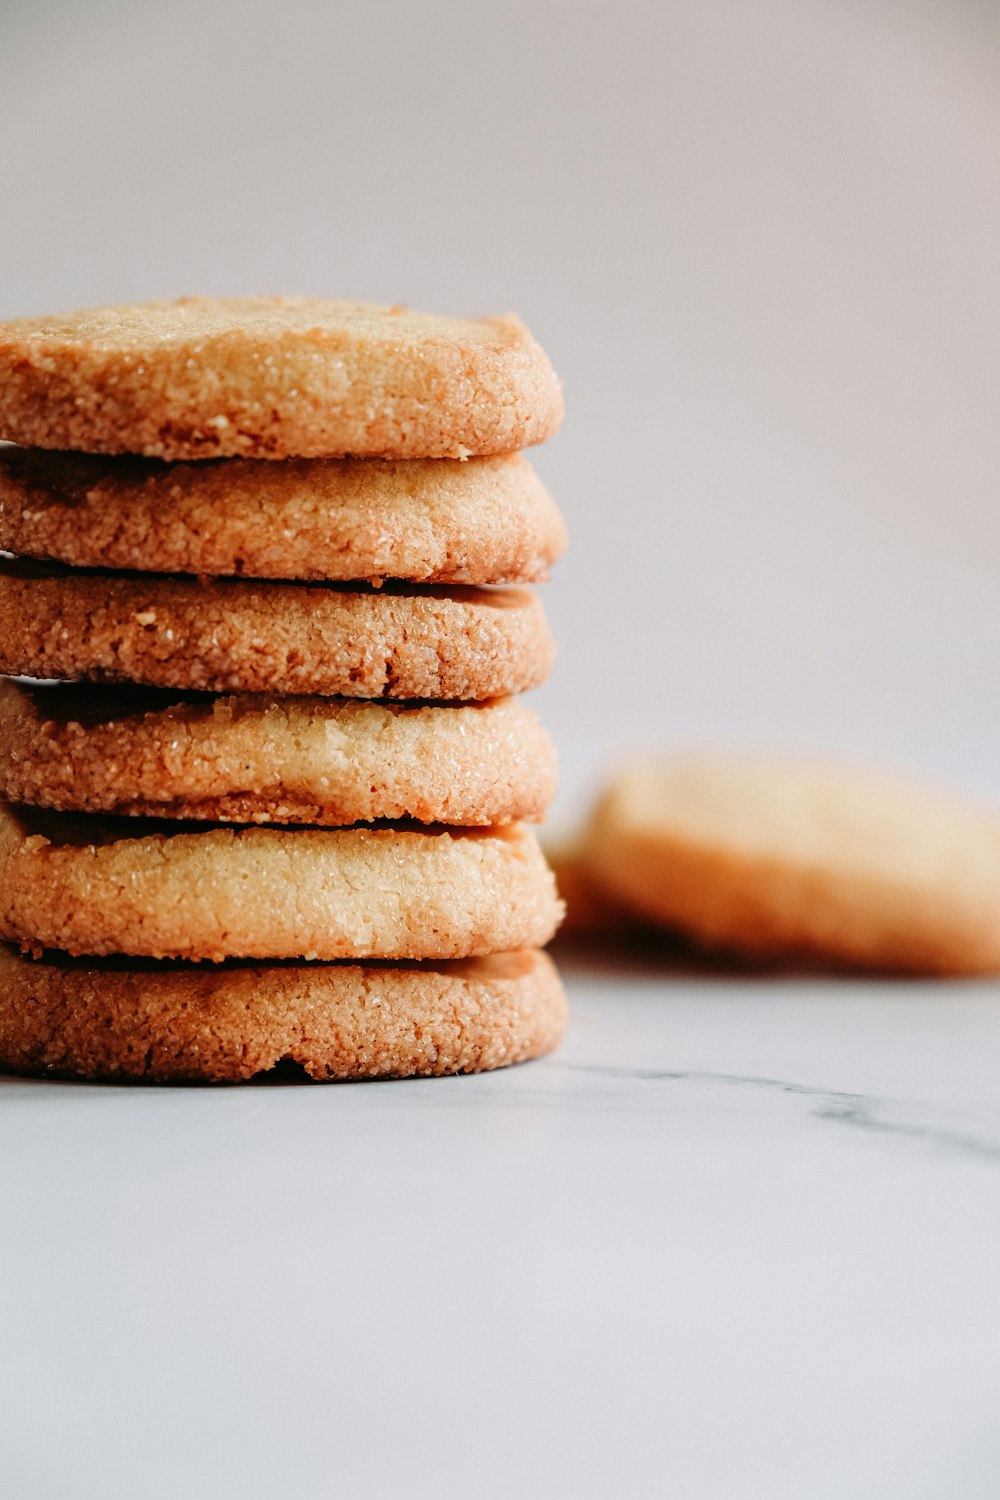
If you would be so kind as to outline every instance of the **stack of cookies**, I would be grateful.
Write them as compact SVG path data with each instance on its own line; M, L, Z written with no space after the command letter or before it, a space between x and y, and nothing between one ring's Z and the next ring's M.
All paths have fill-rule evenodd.
M558 510L518 450L549 437L562 419L561 388L544 353L515 317L467 322L345 302L255 298L157 303L0 325L0 438L19 446L0 448L0 546L16 557L0 564L0 672L35 681L0 684L0 1048L0 1067L52 1075L217 1081L244 1079L280 1067L321 1079L430 1074L498 1067L550 1050L564 1029L565 996L543 946L562 914L553 879L531 830L555 793L554 750L540 722L515 696L545 679L553 643L536 595L519 585L541 580L566 543Z

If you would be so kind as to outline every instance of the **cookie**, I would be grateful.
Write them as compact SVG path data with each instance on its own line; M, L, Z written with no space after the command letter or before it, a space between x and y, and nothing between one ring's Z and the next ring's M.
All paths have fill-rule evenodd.
M218 692L271 692L396 699L477 700L518 692L543 682L550 668L554 645L539 601L529 590L389 585L377 590L357 585L268 583L74 571L15 562L0 564L0 673L46 679L66 678Z
M0 814L0 936L32 948L57 948L73 954L122 954L219 960L228 957L277 958L460 958L542 945L551 938L563 911L535 835L520 824L488 831L399 828L303 829L205 827L152 823L2 807Z
M542 817L555 793L556 765L553 744L534 712L515 699L502 699L487 704L413 707L356 700L262 696L182 698L156 691L51 685L37 688L0 680L0 797L63 810L249 823L271 822L331 825L399 818L480 827Z
M641 916L683 932L707 947L756 957L815 956L855 966L905 972L961 975L1000 971L1000 818L907 780L807 762L694 757L637 763L617 776L596 812L586 840L587 869L613 898Z
M544 440L560 426L563 410L561 386L545 354L516 316L463 320L368 304L297 297L251 297L231 299L184 298L0 323L0 437L24 445L99 453L133 453L166 459L323 457L456 458L510 452Z
M554 502L525 459L517 455L455 461L307 460L268 461L235 459L193 464L0 448L0 549L77 566L259 578L358 580L390 578L426 582L480 584L541 581L567 544L564 524Z
M545 843L543 852L556 881L558 893L565 906L565 914L559 930L560 941L597 941L632 936L640 924L610 898L606 889L595 881L588 868L583 847L579 839L556 843Z
M542 953L530 951L441 964L365 965L316 964L195 966L106 959L101 965L53 954L37 962L0 944L0 1069L44 1076L155 1082L239 1082L291 1063L318 1081L441 1075L498 1068L550 1052L564 1032L567 1011L565 995L553 963Z

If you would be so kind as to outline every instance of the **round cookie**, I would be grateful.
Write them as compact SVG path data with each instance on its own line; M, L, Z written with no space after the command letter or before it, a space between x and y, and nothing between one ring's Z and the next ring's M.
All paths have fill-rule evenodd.
M563 912L535 835L519 824L488 831L361 827L348 829L209 828L177 832L177 824L136 825L133 821L21 808L15 811L0 804L0 936L34 949L57 948L72 954L120 954L219 960L228 957L275 958L460 958L542 945L552 936Z
M166 459L327 457L454 458L509 452L546 440L559 426L564 412L560 384L544 353L517 317L464 320L369 304L298 297L194 298L16 320L0 324L0 437L24 445L102 453L133 453Z
M432 965L230 965L205 967L109 960L100 965L55 955L33 961L0 944L0 1069L43 1076L154 1082L241 1082L282 1064L295 1064L316 1081L441 1075L498 1068L550 1052L565 1031L566 997L553 963L542 953L531 951Z
M812 955L850 965L904 972L962 975L1000 971L1000 818L906 780L807 762L694 757L643 762L621 771L607 791L590 825L585 846L588 871L617 902L646 918L683 932L707 947L760 957Z
M105 457L9 447L0 451L0 549L75 566L259 578L358 580L391 578L425 582L480 584L541 581L566 545L565 527L554 501L521 455L455 461L293 460L279 462L245 459L169 464L150 459Z
M541 818L556 792L556 758L551 739L533 711L514 698L482 704L413 707L377 702L272 695L183 699L153 690L106 689L60 685L34 687L0 680L0 797L62 810L248 823L274 822L331 825L404 818L474 827Z
M9 675L134 683L185 690L338 695L366 698L477 700L518 692L543 682L552 663L553 641L538 598L526 589L484 590L415 585L382 587L205 580L64 570L21 562L0 563L0 672Z

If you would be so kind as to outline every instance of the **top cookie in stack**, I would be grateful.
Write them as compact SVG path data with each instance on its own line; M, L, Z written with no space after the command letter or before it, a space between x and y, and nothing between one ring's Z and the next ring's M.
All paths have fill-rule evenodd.
M461 459L510 453L544 441L558 429L563 415L561 388L548 359L517 317L463 320L359 303L303 298L256 297L236 299L185 298L0 324L0 431L19 444L106 454L133 453L172 461L235 456L266 459L356 457Z
M81 1076L242 1078L291 1058L316 1077L369 1076L496 1066L546 1050L562 1030L564 999L550 963L534 949L549 938L561 912L550 873L522 819L541 817L554 790L554 753L534 714L508 696L542 681L551 663L551 639L537 599L517 584L540 580L566 544L560 515L517 448L546 438L561 420L561 389L544 354L517 319L461 321L351 303L286 299L187 300L0 324L0 436L22 446L0 450L0 545L20 556L0 568L0 671L71 682L39 688L7 683L0 697L0 790L11 801L0 826L0 933L34 953L133 957L88 966L61 955L34 962L7 952L0 1015L0 1064Z

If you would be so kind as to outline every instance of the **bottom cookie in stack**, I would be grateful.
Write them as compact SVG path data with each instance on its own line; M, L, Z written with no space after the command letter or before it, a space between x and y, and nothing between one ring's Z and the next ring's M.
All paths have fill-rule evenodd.
M566 999L557 971L546 954L533 950L441 963L264 963L186 964L137 959L82 960L55 953L33 960L0 944L0 1064L9 1071L68 1078L217 1083L244 1081L290 1064L319 1081L438 1075L498 1068L542 1055L556 1046L566 1024Z

